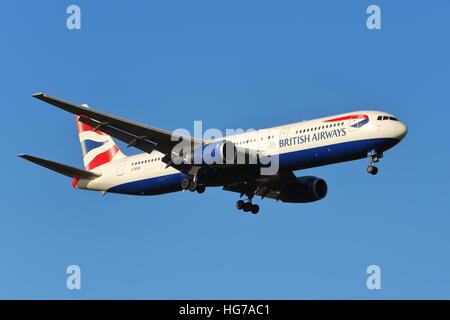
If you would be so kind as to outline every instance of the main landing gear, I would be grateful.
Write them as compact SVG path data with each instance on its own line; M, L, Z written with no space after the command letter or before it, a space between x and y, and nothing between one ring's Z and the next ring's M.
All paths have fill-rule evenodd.
M259 211L259 206L255 204L251 204L253 203L250 201L245 202L242 200L238 200L236 203L236 207L238 210L242 210L245 212L250 212L254 214L257 214Z
M198 183L197 179L193 178L195 179L191 180L187 178L186 178L181 181L181 188L184 190L188 190L192 192L196 191L200 194L204 193L204 192L206 188L204 184L200 183Z
M373 150L367 154L371 157L371 163L367 168L367 172L372 175L376 175L378 173L378 169L374 164L378 162L383 157L383 153L381 152L377 152Z
M242 210L245 212L250 212L256 215L259 211L259 206L255 204L252 203L252 200L255 194L256 189L257 188L253 186L249 186L249 188L242 193L241 196L246 195L248 199L248 201L238 200L236 203L236 207L238 210Z

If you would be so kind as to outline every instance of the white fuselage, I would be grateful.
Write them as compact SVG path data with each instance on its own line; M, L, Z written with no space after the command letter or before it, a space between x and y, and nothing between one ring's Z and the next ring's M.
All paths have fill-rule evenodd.
M298 122L286 125L228 136L208 141L206 143L221 140L226 140L234 143L236 147L257 150L262 154L279 156L279 170L296 170L367 157L368 153L372 151L382 152L390 148L400 141L406 134L407 130L406 126L392 115L378 111L357 111L318 119ZM98 178L91 180L79 180L76 186L83 189L133 194L156 194L179 191L179 181L187 175L161 161L163 154L154 150L151 154L144 153L113 161L96 168L92 171L102 174Z

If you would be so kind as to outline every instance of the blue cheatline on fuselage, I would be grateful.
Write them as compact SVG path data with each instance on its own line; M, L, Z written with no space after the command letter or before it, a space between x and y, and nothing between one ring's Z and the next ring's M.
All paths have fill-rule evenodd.
M378 138L376 139L368 139L346 142L285 153L279 154L279 170L297 170L310 168L323 165L365 158L370 150L385 151L397 144L399 140L391 138ZM180 184L182 179L188 178L188 175L181 173L176 173L152 178L129 182L111 188L106 192L140 195L154 195L181 190Z

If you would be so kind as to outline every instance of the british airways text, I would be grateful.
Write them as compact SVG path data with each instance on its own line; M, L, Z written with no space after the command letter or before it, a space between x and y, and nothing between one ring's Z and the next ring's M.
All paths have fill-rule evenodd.
M297 145L314 141L324 140L337 137L341 137L346 136L347 133L345 128L337 129L329 131L318 132L313 134L309 134L291 137L292 138L280 139L279 142L279 148Z

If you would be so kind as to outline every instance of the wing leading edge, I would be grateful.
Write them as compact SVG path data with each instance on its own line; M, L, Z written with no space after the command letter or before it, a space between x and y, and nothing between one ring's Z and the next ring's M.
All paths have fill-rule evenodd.
M42 93L37 93L32 95L33 97L76 115L87 117L79 119L83 122L89 122L88 118L95 120L100 130L107 132L109 127L116 134L111 134L112 136L116 135L117 138L133 146L139 142L144 146L143 141L149 141L153 143L156 149L164 153L170 153L171 149L181 140L201 145L202 141L193 137L180 135L166 130L143 124L112 115L93 109L82 106ZM151 147L146 144L144 151L150 151ZM123 131L122 135L118 130Z

